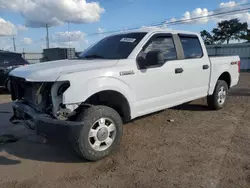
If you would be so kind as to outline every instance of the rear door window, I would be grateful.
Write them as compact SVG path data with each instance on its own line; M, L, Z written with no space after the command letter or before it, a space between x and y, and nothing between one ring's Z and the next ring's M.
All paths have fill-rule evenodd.
M187 59L194 58L201 58L203 55L203 53L201 45L198 37L196 36L184 36L180 35L179 34L182 45L184 53L184 57Z

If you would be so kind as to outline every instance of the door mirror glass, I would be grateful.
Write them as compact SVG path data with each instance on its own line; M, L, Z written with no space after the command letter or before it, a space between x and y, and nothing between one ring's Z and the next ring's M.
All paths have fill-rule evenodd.
M161 52L158 50L153 50L155 51L150 51L145 54L145 58L141 56L140 55L137 59L138 64L140 69L147 69L145 68L155 66L159 66L163 64L164 64L165 61L163 56Z
M153 66L160 65L164 63L164 57L163 57L161 52L158 50L154 50L156 51L149 51L146 55L146 59L148 67L149 66Z
M137 61L139 69L146 69L146 61L144 57L140 56L138 56L137 59Z

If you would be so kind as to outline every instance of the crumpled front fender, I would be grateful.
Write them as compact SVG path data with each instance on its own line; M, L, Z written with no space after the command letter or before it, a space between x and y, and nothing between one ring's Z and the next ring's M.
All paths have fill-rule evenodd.
M124 96L127 100L130 106L131 114L132 117L134 112L134 107L133 105L135 101L135 95L129 86L129 85L118 79L113 77L97 77L99 78L94 78L90 80L88 80L84 82L81 80L77 80L70 81L70 87L64 92L62 102L63 100L63 104L70 104L81 103L85 101L90 97L98 92L110 90L118 92Z

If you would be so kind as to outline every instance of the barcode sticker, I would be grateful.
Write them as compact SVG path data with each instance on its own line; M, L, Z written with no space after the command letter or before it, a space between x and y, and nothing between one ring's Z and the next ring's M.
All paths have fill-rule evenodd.
M119 41L123 42L127 42L132 43L137 39L131 38L123 38Z

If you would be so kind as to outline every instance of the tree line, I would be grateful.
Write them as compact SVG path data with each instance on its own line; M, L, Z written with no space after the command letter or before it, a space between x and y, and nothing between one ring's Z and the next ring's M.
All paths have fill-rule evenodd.
M212 29L211 33L205 30L201 31L201 37L203 38L204 42L206 45L221 44L225 43L228 44L233 40L236 40L244 42L250 42L250 29L248 29L248 23L246 22L241 23L238 19L230 19L232 20L228 20L222 21L218 23L216 28Z

